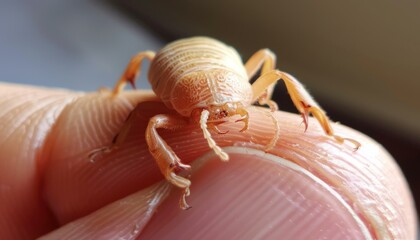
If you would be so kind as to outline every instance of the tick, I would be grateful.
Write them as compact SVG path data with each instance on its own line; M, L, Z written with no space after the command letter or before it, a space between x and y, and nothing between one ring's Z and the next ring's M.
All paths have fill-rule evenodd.
M256 102L269 106L272 112L278 109L277 104L270 99L276 82L280 80L284 81L291 99L303 118L306 130L308 126L308 117L311 113L320 124L326 135L333 137L339 143L346 141L352 142L358 148L361 143L349 138L345 138L335 135L327 116L305 89L301 83L289 74L276 69L276 56L268 49L262 49L253 54L244 65L236 50L215 39L204 37L194 37L176 41L169 44L156 53L151 51L140 52L132 58L120 79L116 84L112 93L116 97L128 82L135 88L135 81L139 73L142 62L147 59L151 62L148 74L148 78L153 90L159 99L170 109L176 110L177 114L159 114L150 119L146 131L146 140L150 151L165 178L174 185L184 190L179 204L182 209L189 209L186 198L190 193L191 180L177 174L181 170L190 170L190 166L182 163L175 153L158 134L157 129L177 129L186 125L188 120L199 125L209 146L224 162L230 158L217 144L212 137L210 131L220 134L226 133L219 130L218 125L223 124L230 116L241 115L237 122L243 122L245 126L239 131L247 131L249 118L247 107ZM278 138L278 124L275 125L276 133L266 147L267 151L274 146ZM91 158L97 153L111 150L111 146L92 151ZM254 83L250 84L250 80L261 68L261 74Z

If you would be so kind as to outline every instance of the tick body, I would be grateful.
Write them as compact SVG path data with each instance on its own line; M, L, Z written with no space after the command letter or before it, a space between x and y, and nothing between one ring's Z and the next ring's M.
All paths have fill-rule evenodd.
M357 141L335 135L328 118L325 113L312 98L305 89L294 77L275 68L275 55L268 49L258 50L244 65L236 50L217 40L205 37L193 37L195 38L182 39L169 44L156 53L149 51L139 53L132 58L113 91L114 96L119 94L128 82L135 87L135 80L140 71L143 60L147 59L152 62L148 74L148 78L153 90L162 102L170 109L174 109L178 114L160 114L151 118L146 131L146 139L150 152L156 161L162 173L168 181L184 190L179 206L184 209L190 208L184 198L190 194L190 180L176 174L181 170L189 170L190 166L182 163L175 153L157 133L157 128L172 129L181 128L191 121L199 125L209 146L222 160L227 161L229 157L216 143L212 137L210 131L220 134L226 133L218 130L218 125L223 124L230 116L241 115L237 122L243 122L244 126L240 131L246 131L248 127L248 116L247 107L255 102L268 105L272 111L277 110L277 105L270 99L275 83L279 80L283 80L294 104L303 117L306 129L309 112L317 119L326 134L334 138L340 143L348 140L358 147L361 145ZM267 150L273 147L279 137L278 123L276 125L272 140L266 147ZM252 85L248 82L261 68L261 75ZM93 151L92 156L98 152L109 151L113 146ZM126 136L125 132L119 135ZM273 121L277 121L273 116Z

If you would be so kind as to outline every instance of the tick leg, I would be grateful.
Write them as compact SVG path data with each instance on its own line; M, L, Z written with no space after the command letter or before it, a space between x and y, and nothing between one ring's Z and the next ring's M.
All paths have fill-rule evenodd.
M268 49L261 49L252 55L245 65L249 80L256 74L259 69L261 69L261 76L262 76L274 70L276 66L276 55ZM273 101L271 99L274 89L276 82L266 85L263 90L258 92L257 96L253 86L254 97L253 102L257 101L261 105L268 105L273 113L278 110L278 105ZM273 138L268 144L265 149L267 151L274 147L276 143L279 138L280 127L278 122L276 118L271 114L270 116L273 121L275 128L275 133Z
M121 77L116 84L113 90L113 95L115 96L119 94L122 90L126 84L127 82L131 84L134 89L135 87L135 81L137 77L141 70L141 65L144 59L149 59L147 60L152 61L155 56L155 53L151 51L144 51L146 52L141 52L134 56L130 61Z
M177 115L165 114L159 114L150 119L150 120L146 130L146 140L149 147L149 150L157 163L162 173L169 182L180 188L185 189L180 200L180 208L185 209L190 208L185 199L190 193L189 188L191 184L190 180L176 174L177 171L182 170L191 170L190 166L182 163L178 157L171 148L160 136L156 130L160 128L174 130L186 125L187 123L185 119Z
M330 124L330 121L326 114L323 110L313 99L305 89L301 83L289 74L282 72L278 70L274 70L265 74L258 78L252 86L254 101L263 93L266 88L281 79L285 82L288 92L295 106L302 115L304 122L306 131L308 124L308 118L309 112L317 119L324 131L328 136L331 136L341 143L345 141L349 141L355 145L356 149L360 147L360 143L352 139L342 137L335 135L333 130Z
M135 112L136 111L132 111L127 118L122 128L119 133L115 135L112 141L111 145L92 150L88 155L88 159L89 158L91 162L95 162L97 156L103 154L111 152L113 150L118 148L125 140L130 130L130 129L134 122L135 118L133 112Z
M249 80L256 74L259 69L261 69L261 76L275 69L276 63L276 58L275 54L268 49L261 49L252 55L245 65L245 69L246 69ZM275 83L273 83L264 89L264 90L258 97L258 103L262 105L268 105L273 112L279 109L275 102L270 99L274 91Z
M221 131L218 127L218 125L222 124L227 122L227 120L220 120L218 121L208 122L208 129L212 130L219 134L225 134L229 132L229 130L223 131Z
M250 78L254 76L257 72L260 68L261 70L261 75L262 75L274 69L275 69L276 62L276 58L275 54L268 49L261 49L252 55L249 60L245 63L245 68L247 72L248 77Z
M204 136L204 137L207 141L210 148L219 156L222 161L226 161L230 159L229 158L228 154L221 149L216 143L208 130L207 122L209 115L209 111L205 110L204 109L201 113L200 120L200 126L203 132Z
M244 131L248 130L249 124L249 114L245 109L241 108L240 108L238 109L237 109L236 113L242 116L241 117L241 118L235 121L236 122L244 122L244 126L240 131L240 132L244 132Z

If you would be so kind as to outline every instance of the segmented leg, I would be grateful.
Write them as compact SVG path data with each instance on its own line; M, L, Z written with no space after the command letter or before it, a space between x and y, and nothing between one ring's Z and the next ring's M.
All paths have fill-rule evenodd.
M274 147L279 138L280 134L280 126L279 122L272 113L265 111L261 111L270 118L271 118L272 122L273 123L275 127L275 131L274 136L267 145L266 145L264 150L267 151L268 151Z
M237 109L236 113L242 116L241 117L241 118L235 121L236 122L244 122L244 126L240 131L240 132L244 132L244 131L248 130L249 124L249 114L245 109L241 108L240 108L238 109Z
M118 134L114 136L111 145L92 150L88 155L88 157L91 162L95 162L97 156L102 154L111 152L113 150L118 148L125 140L130 130L132 125L134 124L135 118L133 112L135 112L136 111L132 111L127 118L122 128Z
M214 131L219 134L225 134L229 132L229 130L221 131L218 127L218 125L222 124L227 122L227 120L222 120L218 121L214 121L209 123L208 124L207 128Z
M298 110L302 115L304 122L306 131L308 124L308 117L310 113L317 119L324 131L328 136L331 136L341 143L345 141L345 140L351 142L355 145L356 149L360 147L360 143L352 139L342 137L335 135L330 123L329 119L323 110L322 110L305 89L301 83L292 76L286 73L282 72L278 70L274 70L265 74L258 78L252 86L254 101L264 92L266 88L279 80L283 80L287 88L289 94L294 104Z
M246 69L249 80L256 74L259 69L261 69L261 76L275 69L276 65L276 58L275 54L268 49L261 49L252 55L245 65L245 69ZM258 97L258 103L262 105L268 105L272 112L278 110L278 106L275 102L271 100L275 85L275 82L266 88Z
M119 94L127 83L127 82L130 83L133 88L135 88L135 81L137 77L141 70L141 65L144 59L149 59L147 60L152 61L155 56L155 53L151 51L144 51L146 52L141 52L134 56L130 61L121 77L114 87L113 94L115 96Z
M210 148L219 156L221 160L226 161L230 160L228 154L221 149L216 143L212 137L210 133L207 128L208 128L207 123L209 116L209 111L205 110L204 109L201 113L200 120L200 126L203 132L204 136L204 137L207 141Z
M275 69L276 65L276 58L275 54L268 49L261 49L254 54L250 58L245 65L249 80L256 74L259 69L261 69L261 76ZM258 93L260 95L256 96L254 92L254 97L258 97L252 101L254 102L257 101L261 105L268 105L272 113L278 110L278 105L273 101L271 99L274 89L276 83L274 83L267 85L263 91ZM279 137L280 128L278 120L272 115L271 115L275 128L275 133L272 139L265 148L266 152L267 151L274 147Z
M180 188L185 189L180 200L180 206L182 209L186 209L190 208L186 201L186 197L189 196L190 192L189 188L191 184L190 180L176 174L177 171L182 170L191 170L190 166L182 163L178 157L162 138L158 135L157 129L161 128L166 129L177 129L187 124L186 120L180 116L168 114L160 114L162 115L157 115L150 119L149 123L146 130L146 139L150 152L156 161L162 173L169 182Z

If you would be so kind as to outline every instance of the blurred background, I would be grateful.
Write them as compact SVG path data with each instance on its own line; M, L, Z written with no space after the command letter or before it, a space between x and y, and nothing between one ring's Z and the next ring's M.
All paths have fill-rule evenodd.
M418 203L420 199L420 43L420 1L401 0L341 1L328 0L324 1L228 0L199 1L185 0L120 0L75 0L71 1L57 0L1 0L0 5L0 81L71 89L83 91L92 91L102 86L111 87L119 77L132 55L143 50L159 50L165 43L179 38L198 35L212 36L234 46L245 60L256 51L267 46L277 54L279 68L292 74L305 84L315 98L333 119L367 134L382 144L396 159L407 177ZM276 87L275 98L282 110L296 112L282 84ZM149 88L146 78L146 74L142 74L138 87Z

